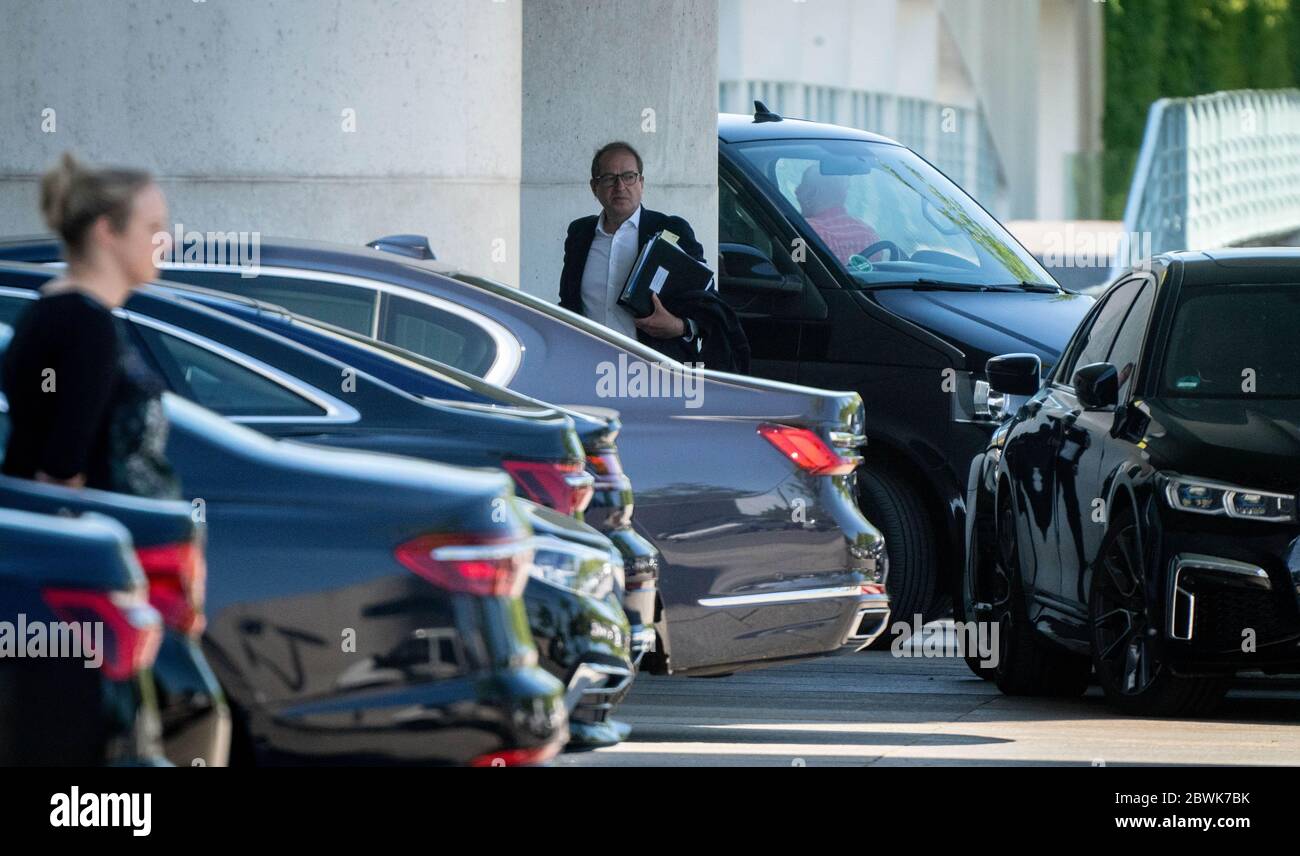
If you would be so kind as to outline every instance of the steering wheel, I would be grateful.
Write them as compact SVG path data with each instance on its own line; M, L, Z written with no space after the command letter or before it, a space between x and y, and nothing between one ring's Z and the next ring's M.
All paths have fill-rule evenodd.
M848 261L849 268L854 271L863 272L872 270L872 264L869 257L877 252L888 251L892 261L908 258L894 242L887 240L879 240L857 253L852 255Z
M887 240L879 240L862 250L858 255L866 259L878 252L889 250L891 260L895 261L900 260L905 260L906 256L894 242Z

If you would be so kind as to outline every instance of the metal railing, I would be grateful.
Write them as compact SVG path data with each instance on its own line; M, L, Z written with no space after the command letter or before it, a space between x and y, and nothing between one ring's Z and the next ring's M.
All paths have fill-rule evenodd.
M1124 215L1124 237L1116 262L1116 270L1141 260L1136 255L1186 249L1203 249L1236 245L1300 231L1300 90L1250 90L1155 101L1150 109Z
M768 80L735 80L719 82L720 111L750 114L757 99L779 114L864 130L890 137L920 153L999 217L1004 213L1007 190L1006 176L983 114L977 109L950 106L928 100L848 88Z

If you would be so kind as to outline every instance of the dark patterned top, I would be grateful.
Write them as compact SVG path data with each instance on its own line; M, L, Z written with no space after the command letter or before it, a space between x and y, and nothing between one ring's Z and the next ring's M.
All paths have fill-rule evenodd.
M163 383L134 347L124 326L104 305L80 291L65 291L42 297L19 318L0 371L0 385L9 400L11 430L2 467L5 474L32 479L38 471L63 481L84 473L87 487L143 496L168 498L179 497L179 485L165 457L167 426L161 403Z

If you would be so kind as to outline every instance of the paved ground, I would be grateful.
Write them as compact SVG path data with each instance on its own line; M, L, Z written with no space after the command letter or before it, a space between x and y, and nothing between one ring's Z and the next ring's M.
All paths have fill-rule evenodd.
M560 766L652 765L759 765L782 766L984 764L1300 764L1300 681L1260 678L1241 682L1213 718L1197 721L1127 719L1111 712L1095 686L1082 699L1067 701L1007 698L991 684L975 678L959 659L897 659L886 651L850 655L709 679L640 677L617 717L633 725L631 738L618 747L559 757Z

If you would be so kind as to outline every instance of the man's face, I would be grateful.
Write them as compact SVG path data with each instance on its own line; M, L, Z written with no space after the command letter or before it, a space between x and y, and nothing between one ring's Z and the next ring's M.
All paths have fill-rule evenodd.
M594 179L591 184L593 192L607 214L607 220L611 217L624 221L633 214L641 203L643 188L643 178L639 177L630 184L626 184L616 179L611 187ZM638 172L636 158L627 150L615 150L604 155L600 162L599 175L618 175Z

